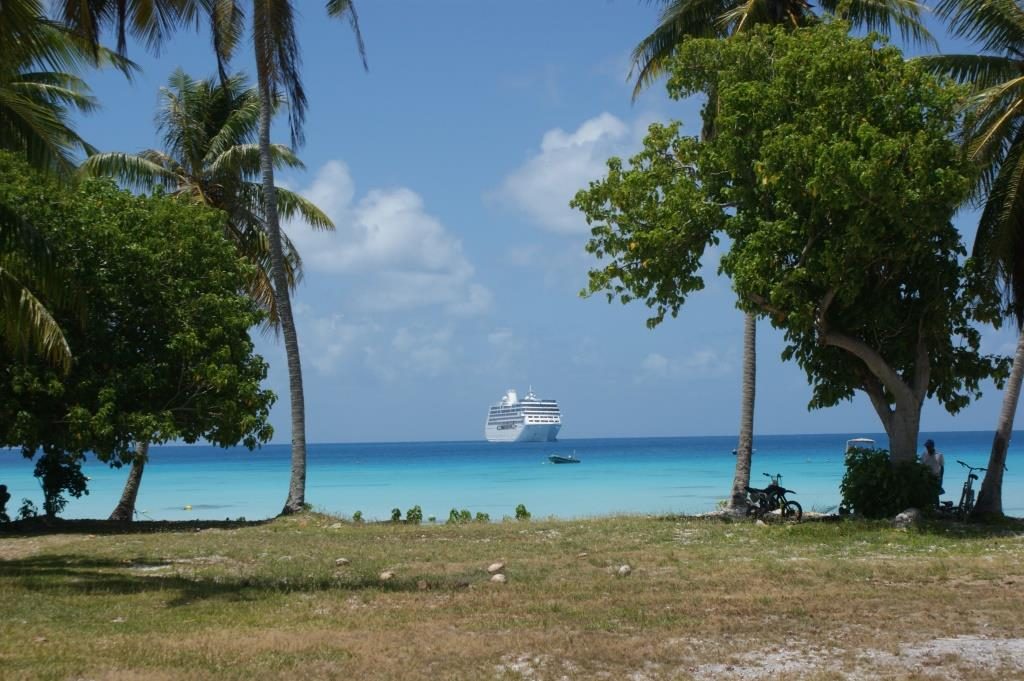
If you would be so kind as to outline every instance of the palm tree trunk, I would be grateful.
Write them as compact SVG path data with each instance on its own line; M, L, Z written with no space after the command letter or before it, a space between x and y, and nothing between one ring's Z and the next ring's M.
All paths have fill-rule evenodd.
M1019 399L1022 381L1024 377L1024 333L1018 337L1018 342L1010 376L1004 392L1004 398L986 472L972 516L1003 515L1001 496L1003 475L1008 446L1012 433L1014 419Z
M266 227L271 253L271 268L276 306L283 335L288 367L291 410L292 444L291 473L288 496L282 511L284 515L302 511L305 505L306 455L304 397L298 340L290 303L278 214L271 153L270 130L273 111L273 88L268 71L270 46L257 38L255 44L260 102L259 142L261 174L264 192Z
M148 459L149 442L141 442L137 444L135 455L119 503L110 515L108 519L112 521L133 521L137 497L145 464Z
M736 510L744 509L746 505L746 494L745 489L750 483L750 474L752 454L753 425L756 379L756 315L746 312L744 322L744 351L741 406L741 416L734 477L729 508Z

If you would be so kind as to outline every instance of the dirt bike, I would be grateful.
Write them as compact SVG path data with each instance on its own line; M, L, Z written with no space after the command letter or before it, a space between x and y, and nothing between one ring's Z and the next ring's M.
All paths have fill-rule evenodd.
M768 514L778 511L784 520L800 521L802 517L802 507L798 502L787 499L786 494L797 494L792 490L785 489L781 484L782 474L771 475L765 472L763 475L769 478L770 483L765 489L746 486L747 498L747 515L761 520Z

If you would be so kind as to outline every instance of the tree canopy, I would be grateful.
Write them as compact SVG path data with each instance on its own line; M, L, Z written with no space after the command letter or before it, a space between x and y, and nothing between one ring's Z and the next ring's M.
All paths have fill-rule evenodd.
M953 414L979 394L979 381L1002 371L1002 363L978 353L980 336L972 321L993 321L999 307L991 294L971 288L971 265L963 265L965 250L950 219L970 190L974 172L953 139L963 90L936 78L875 36L851 39L843 22L792 31L762 28L727 41L695 40L684 43L673 58L668 90L675 99L706 91L716 92L715 137L704 141L680 135L678 123L652 126L641 151L626 168L618 158L609 161L609 174L573 200L594 227L588 250L611 261L590 274L589 293L603 291L624 301L639 297L656 309L651 325L676 312L689 293L703 286L698 269L706 247L724 235L730 243L719 270L731 277L742 307L766 316L786 334L785 356L804 367L813 388L811 408L831 406L861 390L868 395L889 435L895 459L914 457L921 404L932 395Z
M130 459L138 442L195 441L201 437L222 447L242 442L252 449L273 434L267 419L274 395L261 387L268 365L255 353L248 331L261 320L261 313L239 287L251 273L223 236L224 213L165 196L134 196L115 187L111 181L91 180L73 190L47 181L10 156L0 154L0 199L52 238L54 259L64 271L74 272L86 307L84 319L71 322L60 303L52 306L64 326L75 359L67 376L35 357L8 353L0 354L0 444L20 447L28 457L37 452L95 453L98 458L117 464Z

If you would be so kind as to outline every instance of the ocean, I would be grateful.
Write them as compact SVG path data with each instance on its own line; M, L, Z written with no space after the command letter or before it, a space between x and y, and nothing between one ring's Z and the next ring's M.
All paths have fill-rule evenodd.
M573 518L614 514L700 513L710 511L728 494L733 476L735 437L699 437L578 439L547 443L492 444L481 441L348 444L311 444L308 451L307 500L317 510L347 516L361 510L365 519L387 519L395 507L404 512L419 504L425 520L432 516L442 523L453 507L488 514L493 521L514 515L516 506L523 503L534 517ZM153 446L136 505L140 518L157 520L263 518L275 516L284 505L289 479L290 447L276 444L253 452L240 448L224 449L208 446ZM873 437L880 447L888 444L884 434L846 434L755 436L751 482L757 487L768 483L763 473L782 473L782 482L807 511L830 511L839 504L845 440L855 437ZM992 432L921 433L921 441L932 437L946 458L945 499L957 501L966 472L956 461L985 467L991 445ZM128 469L113 469L90 458L83 469L90 478L88 496L71 500L62 515L67 518L106 518L118 501ZM33 464L14 450L0 450L0 484L6 484L12 496L8 511L13 516L24 497L41 506L41 489L32 474ZM1004 510L1009 515L1024 516L1024 461L1021 447L1011 442L1003 490ZM550 453L574 454L583 462L577 465L553 465L546 460Z

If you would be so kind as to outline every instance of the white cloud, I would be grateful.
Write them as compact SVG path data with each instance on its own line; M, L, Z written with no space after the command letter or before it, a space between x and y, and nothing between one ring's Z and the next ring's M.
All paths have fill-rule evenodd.
M433 377L438 375L451 366L452 342L455 331L449 326L434 330L400 328L396 333L391 344L393 349L405 358L404 364L411 371Z
M310 352L304 354L317 372L327 375L335 374L341 365L363 352L364 348L372 343L371 338L379 330L373 325L346 322L342 315L336 315L306 319L309 308L303 305L304 309L296 312L303 326L301 336L303 346L309 348Z
M321 168L311 186L301 192L329 215L336 225L335 232L314 232L303 224L295 224L288 230L308 269L335 274L359 275L356 299L368 307L388 310L438 305L451 314L462 315L478 314L491 305L491 291L473 280L475 271L463 252L461 241L451 234L437 218L428 213L421 197L409 188L373 189L357 200L353 179L347 165L340 161L330 161Z
M735 363L730 353L723 354L713 349L699 349L682 358L671 358L659 353L650 353L644 357L640 364L640 370L634 379L637 383L660 378L711 378L724 376L733 373Z
M632 127L610 113L605 112L584 122L573 133L557 128L546 132L542 139L539 151L507 176L492 196L504 203L524 212L540 226L551 231L567 234L587 233L588 228L582 213L569 208L569 202L578 191L605 174L607 159L612 156L625 156L638 146L647 125L638 121Z

